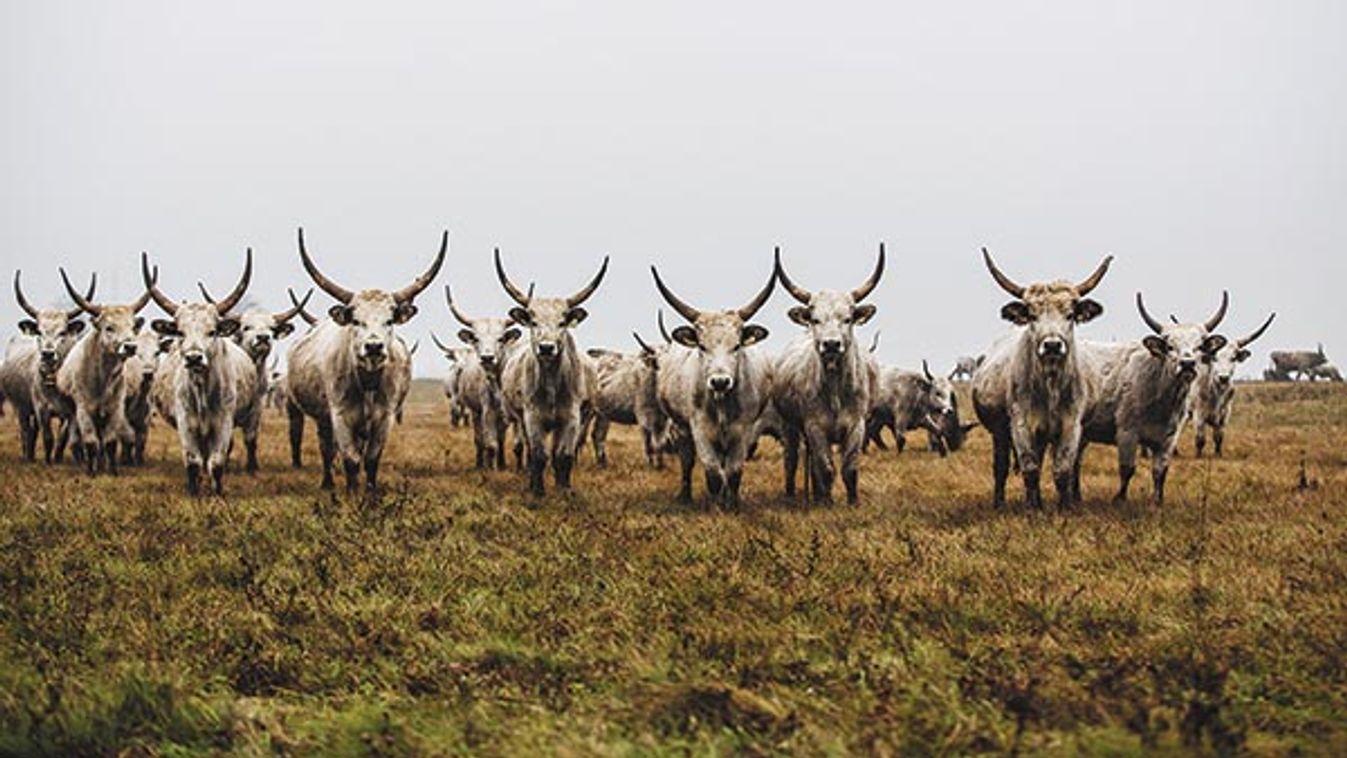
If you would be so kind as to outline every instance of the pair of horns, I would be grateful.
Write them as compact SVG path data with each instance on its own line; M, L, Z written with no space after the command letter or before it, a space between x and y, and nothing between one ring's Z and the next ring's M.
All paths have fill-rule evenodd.
M293 290L288 290L291 297L292 307L282 311L271 314L273 321L278 324L283 324L289 321L304 311L304 307L313 295L314 289L310 288L302 299L295 297ZM198 282L197 286L202 296L208 303L217 304L215 299L208 292L203 283Z
M251 281L252 269L252 249L248 248L245 254L245 266L239 282L226 298L218 302L211 301L202 286L201 289L207 300L213 304L220 315L225 315L241 301ZM151 297L169 316L175 315L179 306L157 288L157 267L151 272L147 254L142 251L142 277L147 289L146 297Z
M651 271L658 290L671 307L690 323L695 323L703 313L679 298L664 284L655 266L651 265ZM747 304L733 312L742 321L749 321L769 298L775 286L778 275L778 269L774 266L772 273L763 289ZM669 342L669 335L665 332L661 312L659 316L661 332Z
M885 245L881 241L876 266L863 284L850 292L853 302L859 303L872 292L879 282L884 271L886 254ZM775 274L784 287L796 300L805 305L810 305L813 296L810 291L794 283L787 275L781 261L780 248L776 247L774 253Z
M34 319L39 317L39 310L31 305L22 291L20 283L21 272L16 270L13 283L15 295L19 305L24 312ZM91 281L87 292L84 296L85 301L92 301L96 290L97 283L96 274L91 274ZM78 306L65 312L67 320L73 319L81 314L84 309Z
M1275 319L1277 314L1274 311L1257 330L1244 338L1235 340L1236 346L1241 349L1246 347L1263 335ZM1172 323L1177 324L1181 322L1171 313L1169 317Z
M316 284L331 296L344 304L348 304L355 297L355 292L339 285L319 271L306 249L303 228L298 229L298 245L302 263L306 271ZM407 286L392 293L393 300L399 304L408 303L429 286L438 273L447 254L448 233L446 229L442 235L441 245L435 259L429 269Z
M510 280L503 267L500 251L497 247L494 252L495 269L500 283L510 297L521 306L528 307L533 297L534 287L531 283L527 292L522 291ZM609 262L609 256L605 256L598 272L584 288L565 299L566 305L571 308L578 306L587 300L597 289L604 278Z
M1000 270L992 259L987 249L983 246L982 251L984 262L992 277L1003 290L1017 298L1023 298L1026 287L1015 282ZM1090 276L1075 286L1077 295L1083 297L1096 288L1106 273L1113 259L1113 255L1108 255Z
M89 297L82 296L72 285L65 270L61 267L59 271L64 285L68 293L80 309L96 317L103 312L104 307L91 302L93 289L91 285ZM129 306L133 313L138 313L147 305L151 298L151 293L148 287L147 291ZM145 277L151 288L157 280L158 272L156 267L152 275Z
M1213 332L1225 317L1228 307L1228 291L1223 290L1221 302L1215 314L1203 324L1206 332ZM1143 320L1152 331L1157 334L1163 333L1164 326L1148 312L1144 305L1142 294L1139 291L1136 295L1136 305Z

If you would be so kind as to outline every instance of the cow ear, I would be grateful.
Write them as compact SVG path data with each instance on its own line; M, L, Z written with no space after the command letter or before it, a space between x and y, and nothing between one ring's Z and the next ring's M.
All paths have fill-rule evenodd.
M1076 301L1073 310L1073 321L1076 323L1086 323L1100 316L1103 312L1103 306L1094 299L1084 298Z
M330 318L336 323L343 326L349 325L353 317L353 312L351 307L343 304L335 304L328 311Z
M587 310L581 307L573 307L567 311L564 326L568 328L576 326L585 320L588 314Z
M35 320L25 319L18 322L19 329L22 333L29 336L37 336L39 333L38 325Z
M1235 362L1242 362L1246 360L1251 357L1251 351L1241 348L1236 352L1235 357Z
M477 344L477 338L475 334L472 330L464 328L459 330L457 334L461 341L467 344L472 345Z
M236 333L241 325L239 321L233 318L222 318L216 323L215 335L219 337L229 337Z
M792 322L802 326L810 326L812 322L809 306L796 306L788 309L788 316Z
M171 352L174 345L174 337L170 336L161 336L158 343L157 349L159 354L165 354Z
M282 339L292 333L295 327L289 322L283 322L272 327L272 331L274 339Z
M690 326L683 325L675 328L671 334L672 338L681 345L690 348L698 348L698 341L696 331Z
M1208 335L1203 341L1201 348L1202 352L1208 355L1213 355L1223 348L1227 344L1228 340L1225 336L1217 334L1218 335Z
M156 319L151 323L151 327L154 332L165 337L176 337L181 335L174 321L166 319Z
M510 309L509 314L510 318L517 323L527 327L532 327L532 320L530 312L524 308L516 306Z
M1001 310L1001 317L1005 320L1009 321L1017 325L1024 325L1032 322L1032 316L1029 308L1026 303L1017 300L1004 305Z
M520 329L515 328L510 328L503 333L501 339L501 344L510 344L517 340L521 335Z
M398 304L394 310L393 319L395 324L405 324L411 320L418 312L418 307L411 302Z
M1155 357L1162 358L1168 353L1169 349L1168 342L1162 337L1155 335L1148 335L1141 340L1143 344Z
M852 312L852 322L857 325L862 325L866 323L876 314L877 310L875 305L867 303L855 306Z
M741 331L741 346L750 346L758 343L766 339L769 333L765 327L755 324L746 324Z
M134 322L134 329L137 333L144 327L145 321L145 317L137 317Z
M85 322L81 320L72 320L67 322L65 330L65 334L69 336L74 336L82 333L86 326Z

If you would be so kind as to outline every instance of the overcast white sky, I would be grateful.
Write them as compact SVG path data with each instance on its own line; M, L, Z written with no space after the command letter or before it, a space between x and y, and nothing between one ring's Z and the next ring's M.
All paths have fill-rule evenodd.
M1274 309L1281 314L1250 369L1261 369L1267 349L1325 342L1331 357L1344 351L1347 195L1347 2L1193 2L677 3L5 2L0 10L0 272L22 267L30 299L53 303L61 293L56 267L64 264L78 282L97 269L103 298L130 298L139 287L136 255L146 249L163 268L163 287L176 298L191 295L198 277L220 292L233 285L246 245L259 256L253 296L280 310L286 285L308 286L295 252L295 227L305 225L311 252L331 276L353 288L403 286L430 261L442 227L451 230L450 260L406 335L456 332L438 289L447 280L470 313L502 312L508 302L491 274L490 249L499 244L514 278L555 294L580 288L607 252L614 263L578 335L582 344L630 347L633 327L654 337L653 261L680 295L702 307L739 306L766 280L773 245L780 244L793 277L809 288L855 286L867 275L879 240L888 242L891 266L873 297L883 356L890 363L947 366L957 354L980 352L1001 330L1002 295L981 267L977 249L984 243L1017 278L1083 278L1107 251L1118 257L1096 296L1107 310L1083 335L1131 339L1144 331L1130 300L1143 288L1154 311L1206 318L1224 286L1232 292L1228 330L1242 335ZM779 291L764 311L777 349L798 331L783 319L790 299ZM0 322L11 335L19 308L3 295ZM421 374L442 370L428 343L418 357Z

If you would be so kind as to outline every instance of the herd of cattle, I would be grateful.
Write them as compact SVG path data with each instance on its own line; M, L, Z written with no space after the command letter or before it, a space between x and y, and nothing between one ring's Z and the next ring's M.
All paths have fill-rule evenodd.
M530 492L543 496L549 463L556 487L569 489L576 458L588 437L600 466L607 465L606 437L611 423L637 425L649 465L662 468L665 454L677 455L681 469L680 500L691 501L694 464L703 467L708 501L732 509L739 502L742 471L764 435L782 445L784 492L794 496L803 444L805 492L813 502L829 502L839 467L848 503L858 500L861 452L889 429L901 451L906 430L924 429L941 455L959 448L974 423L962 423L952 380L970 379L974 413L993 440L994 504L1001 508L1012 464L1022 476L1028 505L1041 506L1040 475L1049 448L1059 505L1080 500L1080 461L1088 443L1117 446L1120 499L1126 499L1140 449L1150 454L1156 502L1162 502L1167 471L1183 426L1191 418L1200 456L1209 430L1219 456L1233 398L1235 369L1276 316L1237 340L1217 332L1229 305L1225 292L1215 314L1203 321L1157 320L1136 293L1137 312L1150 333L1135 342L1101 343L1076 338L1075 326L1099 318L1104 308L1088 296L1107 274L1111 256L1083 280L1020 284L1001 271L984 248L983 260L994 281L1013 298L999 312L1015 326L980 358L961 358L950 377L883 366L857 342L855 329L873 318L877 306L866 302L886 270L883 244L871 274L855 290L808 290L789 277L778 250L765 284L740 308L703 309L678 297L652 265L654 287L683 322L670 331L659 314L660 340L648 342L635 333L639 353L578 349L572 331L589 315L583 305L603 282L609 259L582 289L566 297L541 296L515 285L495 252L495 274L515 305L503 316L469 317L443 289L463 347L436 343L451 364L445 387L453 424L471 423L478 468L507 468L506 437L512 437L515 468L527 469ZM321 273L299 230L299 258L315 285L336 301L321 319L306 311L313 289L282 312L235 312L252 281L251 249L236 287L218 300L199 284L200 300L174 300L158 287L158 271L142 253L143 295L129 304L96 302L96 277L83 294L59 271L74 308L47 310L32 307L15 272L14 292L25 318L0 367L0 398L16 411L24 459L34 461L40 431L46 463L61 462L67 446L91 474L142 463L151 412L178 432L189 493L222 492L236 427L242 431L248 472L257 470L257 440L265 406L286 409L293 466L299 466L306 417L317 427L324 490L335 486L334 465L340 460L347 489L377 491L381 455L410 387L412 351L394 330L418 314L414 300L436 279L448 251L447 231L428 270L401 290L350 290ZM779 284L796 303L786 313L804 332L778 355L761 348L769 330L753 321ZM1315 353L1274 353L1270 379L1335 375L1321 348ZM291 346L284 372L268 366L275 342L293 333L297 315L310 326ZM139 314L152 300L168 317L146 323Z

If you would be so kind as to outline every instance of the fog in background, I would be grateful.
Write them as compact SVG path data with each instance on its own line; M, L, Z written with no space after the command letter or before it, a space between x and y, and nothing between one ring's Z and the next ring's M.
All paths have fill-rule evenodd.
M21 266L30 300L65 303L56 268L63 264L80 287L97 269L101 300L128 300L139 293L138 253L145 249L162 268L161 286L174 298L194 296L198 278L219 293L233 287L248 245L258 258L251 296L272 309L285 307L285 286L309 287L296 253L295 228L304 225L310 251L328 275L351 288L404 286L431 261L443 227L452 234L449 261L404 336L422 340L418 374L444 372L428 333L457 342L439 286L451 282L463 310L502 314L508 303L491 270L491 249L500 245L514 280L557 295L579 289L608 253L613 265L577 335L581 344L632 348L631 329L656 339L652 262L681 296L702 308L740 306L764 283L777 244L794 279L808 288L851 288L869 273L879 240L887 241L890 267L871 299L880 309L860 339L881 329L884 361L947 370L957 354L981 352L1006 326L997 315L1006 298L983 270L977 248L985 244L1016 279L1084 278L1107 252L1117 259L1096 295L1107 311L1080 333L1098 339L1139 337L1144 330L1131 299L1142 288L1154 314L1206 319L1226 286L1233 298L1225 329L1234 337L1254 329L1271 309L1280 314L1244 373L1260 372L1268 349L1325 343L1330 357L1347 361L1347 296L1347 3L1323 2L581 3L357 3L9 2L0 11L0 274ZM800 331L783 318L791 299L779 290L762 313L775 351ZM0 317L7 336L21 314L5 288Z

